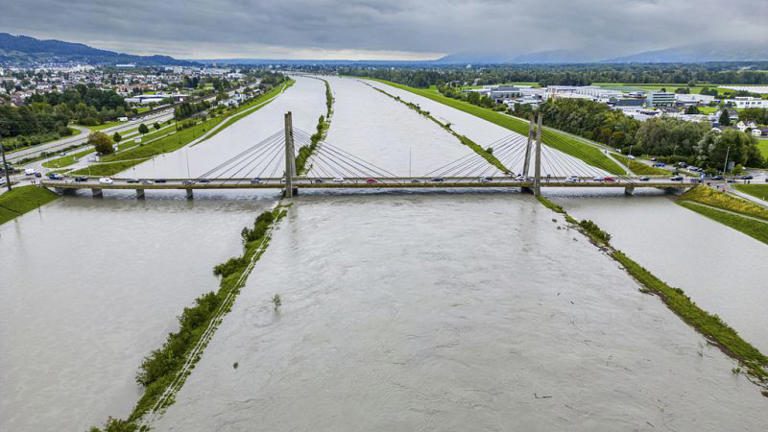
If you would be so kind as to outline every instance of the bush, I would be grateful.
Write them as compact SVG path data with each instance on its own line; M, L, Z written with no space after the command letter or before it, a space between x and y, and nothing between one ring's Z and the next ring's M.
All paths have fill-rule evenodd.
M597 243L608 244L612 236L598 227L593 221L589 220L582 220L579 225L588 235L591 238Z
M216 276L226 277L242 269L247 265L247 261L241 257L234 257L236 258L231 258L225 262L215 266L212 273Z
M103 155L114 153L113 142L109 136L102 132L94 132L89 135L88 140L87 139L88 144L93 145L95 150L100 154Z

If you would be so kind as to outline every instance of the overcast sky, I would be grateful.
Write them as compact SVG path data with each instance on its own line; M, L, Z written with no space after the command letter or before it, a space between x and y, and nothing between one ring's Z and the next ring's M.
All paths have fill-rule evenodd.
M85 43L95 47L137 54L163 54L192 59L245 57L254 58L368 59L428 59L459 52L503 53L510 56L536 51L563 49L583 51L599 58L712 40L747 40L768 42L768 0L347 0L0 0L0 31L42 38L52 38Z

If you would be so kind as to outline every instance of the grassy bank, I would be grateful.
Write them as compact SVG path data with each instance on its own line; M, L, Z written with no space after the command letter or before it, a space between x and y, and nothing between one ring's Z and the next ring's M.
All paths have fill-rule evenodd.
M195 300L193 306L184 309L178 319L180 328L175 332L169 334L163 346L149 354L143 361L135 380L144 388L144 392L127 420L109 419L104 426L104 431L129 431L138 430L139 424L143 416L153 411L164 408L173 403L175 393L180 389L189 373L201 356L204 349L223 317L230 309L253 268L255 263L265 251L271 237L271 230L286 214L286 207L278 205L274 210L264 212L257 217L252 226L244 228L241 234L243 242L243 252L241 256L232 258L214 267L213 273L220 278L219 289L202 295ZM93 427L92 432L101 430Z
M625 269L642 287L644 291L659 296L668 307L683 320L729 356L739 361L750 378L764 389L768 389L768 358L757 349L739 336L737 332L717 316L702 309L680 289L672 287L658 278L649 271L610 244L610 234L600 229L593 221L581 221L572 225L602 249ZM559 209L558 213L564 213L568 221L574 221L565 210L545 198L540 197L540 201L549 208ZM768 391L764 390L763 394L768 396Z
M326 107L326 112L325 116L320 115L315 133L310 138L310 144L301 147L298 151L296 159L296 171L299 176L305 175L310 168L307 163L317 147L318 143L323 140L326 136L332 120L334 97L329 82L324 79L320 79L325 83Z
M424 97L465 112L525 136L528 134L528 123L522 120L503 113L484 108L459 100L450 98L441 94L435 89L420 89L386 81L378 80L383 83ZM591 165L616 175L624 175L625 171L597 148L579 141L567 135L551 129L543 129L542 134L542 141L549 146L579 159Z
M684 193L678 198L678 202L691 201L725 210L768 221L768 209L747 200L739 198L733 196L706 186L700 185Z
M667 176L671 175L669 171L659 168L650 166L638 161L630 159L626 156L615 154L611 155L618 160L626 166L633 172L637 175L646 176Z
M73 175L87 175L110 176L118 173L160 154L172 152L181 148L210 131L226 119L228 121L208 137L209 138L237 121L261 107L253 108L257 104L267 101L278 94L294 82L290 81L273 89L250 102L223 114L198 123L193 126L180 129L175 133L163 137L102 158L102 163L92 165L72 172Z
M748 194L757 198L768 202L768 184L761 185L757 184L744 185L740 184L738 185L733 185L735 189L741 192Z
M6 192L0 195L0 225L58 198L58 195L44 188L32 185L15 187L10 192Z
M409 102L403 100L399 97L391 94L379 88L374 87L374 89L387 96L399 102L404 104L413 110L426 117L434 122L458 139L462 144L467 146L480 156L484 158L490 164L494 166L503 172L509 172L509 169L490 152L464 135L459 134L452 129L450 125L442 122L430 114L428 111L421 109L419 105Z
M752 237L768 245L768 221L761 222L717 209L689 201L680 201L678 204L693 211Z

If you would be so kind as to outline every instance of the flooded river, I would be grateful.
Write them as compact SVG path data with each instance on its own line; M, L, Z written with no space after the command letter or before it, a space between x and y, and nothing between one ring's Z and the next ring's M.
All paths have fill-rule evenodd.
M759 430L768 420L764 399L752 383L730 371L735 364L665 308L658 298L640 293L638 284L578 234L552 222L553 214L527 195L478 194L404 195L380 196L302 197L292 208L207 351L173 405L156 426L159 431L260 430L268 431L411 430ZM278 292L284 305L275 313L269 300Z
M671 285L681 288L704 309L718 315L739 332L742 337L754 345L764 353L768 353L768 292L765 288L765 266L768 261L768 248L757 240L673 203L674 197L640 195L628 198L615 193L612 198L600 197L578 197L558 196L554 199L579 219L591 219L613 236L612 243Z

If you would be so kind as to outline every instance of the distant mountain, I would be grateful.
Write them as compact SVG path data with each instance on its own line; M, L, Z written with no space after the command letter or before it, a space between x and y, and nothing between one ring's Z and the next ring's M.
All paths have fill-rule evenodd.
M755 42L713 42L682 46L659 50L647 51L627 56L604 60L604 62L617 63L693 63L719 61L759 61L768 60L768 44Z
M145 66L168 65L191 65L196 63L182 60L178 60L168 56L138 56L93 48L83 44L67 42L58 40L41 40L26 36L16 36L6 33L0 33L0 64L6 64L23 66L44 63L78 63L96 65L108 65L132 63Z
M549 50L547 51L540 51L517 56L511 59L508 63L531 64L554 64L577 63L584 63L596 61L600 59L583 51L559 50Z

